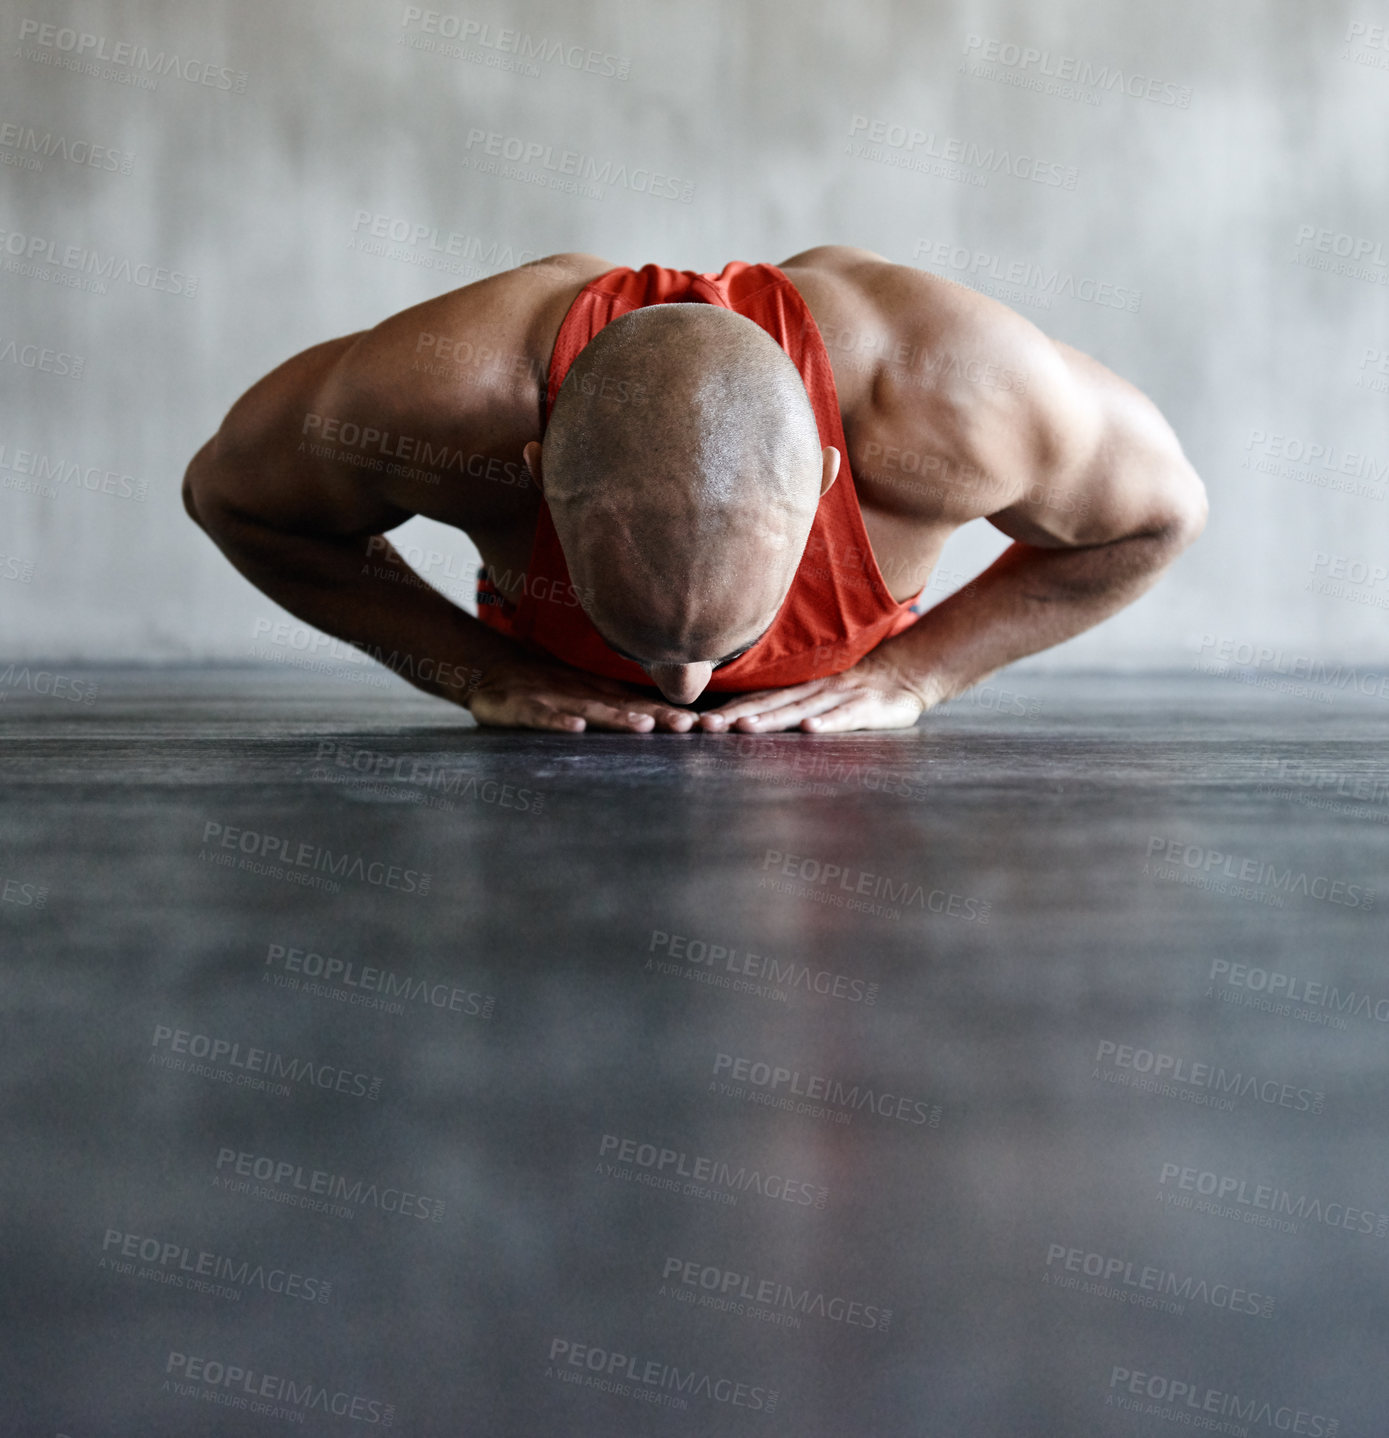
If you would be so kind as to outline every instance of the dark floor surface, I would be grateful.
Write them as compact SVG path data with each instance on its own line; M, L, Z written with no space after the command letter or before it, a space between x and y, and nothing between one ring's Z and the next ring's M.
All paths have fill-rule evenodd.
M905 733L844 736L540 736L475 729L467 716L409 690L275 670L65 671L61 685L17 665L0 677L0 971L4 1245L0 1433L25 1435L362 1434L505 1438L668 1433L813 1438L1041 1438L1205 1432L1389 1434L1389 992L1383 886L1389 831L1388 702L1324 688L1308 696L1206 677L1003 677Z

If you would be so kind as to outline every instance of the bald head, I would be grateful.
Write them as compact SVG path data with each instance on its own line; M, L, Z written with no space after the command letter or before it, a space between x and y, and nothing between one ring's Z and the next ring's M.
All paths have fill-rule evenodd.
M729 310L706 304L663 304L630 312L605 326L574 361L556 400L542 445L527 445L526 456L542 487L573 580L597 629L613 647L642 663L671 702L690 703L707 685L713 666L754 643L771 624L794 577L821 493L833 479L839 456L821 448L814 413L795 363L759 325Z

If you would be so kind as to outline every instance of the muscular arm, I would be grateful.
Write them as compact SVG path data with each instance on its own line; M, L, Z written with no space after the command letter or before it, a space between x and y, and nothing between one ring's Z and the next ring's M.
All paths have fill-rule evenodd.
M241 573L278 604L309 624L361 649L427 693L470 707L480 722L563 730L689 728L695 716L635 694L629 687L542 660L471 616L409 568L383 534L419 512L455 523L476 537L519 523L512 491L454 468L434 470L420 457L391 471L362 465L363 447L323 442L330 436L384 434L409 442L411 456L464 452L481 457L517 457L539 428L534 335L526 329L537 309L528 273L513 271L400 313L373 330L316 346L283 364L249 390L187 468L183 490L186 510ZM415 365L422 334L467 335L469 351L490 356L485 372L461 375L455 365Z
M312 626L363 649L429 693L462 702L478 666L494 655L498 640L424 580L405 585L388 576L386 563L396 558L402 575L409 572L382 535L415 512L346 464L307 452L314 435L305 433L306 415L362 414L362 399L342 393L364 336L348 336L302 353L270 373L237 402L216 434L188 465L183 491L186 510L243 575L278 604ZM386 407L379 397L365 403L376 423Z
M1009 663L1082 633L1142 596L1203 529L1207 511L1204 488L1160 413L1143 395L1083 354L1039 336L1028 344L1027 389L1009 404L1012 423L970 437L978 467L999 477L1001 504L986 514L991 523L1015 542L972 583L927 612L911 629L879 646L879 658L901 666L927 707L957 695Z
M1159 410L1138 391L1089 357L1051 339L1004 306L953 284L860 252L848 252L836 278L844 333L863 352L881 357L869 381L840 386L851 419L851 465L871 491L874 456L906 452L931 458L930 479L891 474L877 497L893 511L898 532L916 533L927 571L949 531L983 516L1015 541L987 570L841 676L735 702L704 718L705 727L844 729L903 726L1005 666L1089 629L1144 594L1203 528L1207 510L1204 489ZM823 298L830 312L837 299L830 289Z

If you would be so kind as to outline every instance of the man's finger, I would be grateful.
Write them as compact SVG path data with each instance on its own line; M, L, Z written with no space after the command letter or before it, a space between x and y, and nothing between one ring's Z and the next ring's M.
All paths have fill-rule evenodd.
M693 727L699 717L694 711L677 708L644 699L629 700L632 709L637 712L650 715L659 726L679 732L684 732Z
M821 689L825 681L817 680L810 683L785 689L759 691L714 709L706 711L700 716L706 728L720 729L730 727L737 720L753 714L770 711Z
M523 727L570 732L581 732L585 727L583 719L576 715L559 711L545 701L538 699L531 699L521 703L516 719L506 722Z
M772 729L782 729L798 723L808 716L821 714L844 703L853 696L853 691L824 688L798 699L784 704L770 705L760 712L745 716L736 721L735 727L744 732L767 732Z
M595 699L555 696L548 701L564 712L578 716L592 726L610 730L646 732L655 727L655 715L636 706L618 705Z
M596 700L556 695L534 695L518 702L512 712L514 717L498 722L534 728L580 732L589 727L643 732L655 726L651 715L637 713Z
M625 707L638 712L649 714L659 723L676 730L688 730L700 717L695 711L673 706L663 701L650 698L635 691L631 685L601 676L584 676L589 682L585 687L598 694L612 699L617 707Z
M869 693L855 696L839 706L827 712L806 718L800 726L808 732L819 733L830 733L861 729L893 729L913 727L920 716L920 707L906 695L899 699L886 698L877 694Z

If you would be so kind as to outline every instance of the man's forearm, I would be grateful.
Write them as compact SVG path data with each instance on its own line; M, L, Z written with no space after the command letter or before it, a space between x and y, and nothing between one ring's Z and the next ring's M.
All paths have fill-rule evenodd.
M487 628L418 576L383 537L331 538L285 534L226 513L198 520L234 566L273 601L311 626L355 646L425 692L462 704L482 672L500 659L515 653L515 643Z
M971 583L924 614L911 628L879 645L874 654L895 664L930 707L956 696L1008 664L1080 634L1138 598L1154 584L1188 541L1179 535L1165 532L1085 548L1049 549L1016 542Z

